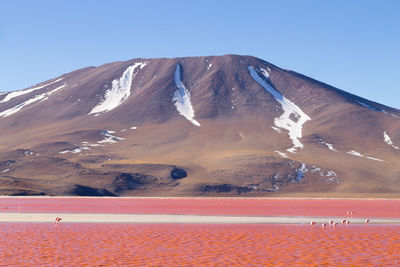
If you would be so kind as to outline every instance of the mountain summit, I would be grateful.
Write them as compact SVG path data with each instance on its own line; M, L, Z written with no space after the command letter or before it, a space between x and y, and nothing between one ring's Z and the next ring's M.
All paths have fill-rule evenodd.
M295 72L282 69L263 60L249 56L226 55L222 56L148 59L141 58L80 69L20 91L0 94L0 194L9 195L175 196L354 196L398 196L400 192L400 111L351 94Z

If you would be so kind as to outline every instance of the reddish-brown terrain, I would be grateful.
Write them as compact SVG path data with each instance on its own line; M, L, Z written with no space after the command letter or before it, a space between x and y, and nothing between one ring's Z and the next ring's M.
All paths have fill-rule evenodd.
M400 193L400 111L350 94L292 71L285 70L260 59L249 56L226 55L220 56L183 58L137 59L81 69L17 92L0 95L0 195L73 195L114 196L323 196L338 197L365 196L398 197Z

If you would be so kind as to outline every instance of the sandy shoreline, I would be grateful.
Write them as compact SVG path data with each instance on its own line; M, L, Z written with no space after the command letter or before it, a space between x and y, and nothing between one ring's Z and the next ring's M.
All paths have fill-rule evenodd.
M0 213L0 222L4 223L17 222L53 222L56 217L62 218L62 223L198 223L217 224L221 223L236 224L310 224L311 221L315 221L318 224L326 223L330 220L338 222L346 218L330 217L309 217L287 216L271 217L273 216L253 216L210 216L188 215L178 215L162 214L158 215L140 214L113 214L73 213ZM400 224L400 219L374 218L370 219L370 224ZM360 218L351 218L351 224L364 224L366 219Z

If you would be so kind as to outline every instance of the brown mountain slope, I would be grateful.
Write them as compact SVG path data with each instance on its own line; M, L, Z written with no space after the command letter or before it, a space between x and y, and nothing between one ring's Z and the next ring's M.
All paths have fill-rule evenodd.
M210 195L277 196L282 195L323 196L400 196L400 111L356 96L294 72L281 69L265 61L249 56L225 55L226 56L159 59L136 59L77 70L24 90L0 95L0 194L91 195L151 195L155 196Z

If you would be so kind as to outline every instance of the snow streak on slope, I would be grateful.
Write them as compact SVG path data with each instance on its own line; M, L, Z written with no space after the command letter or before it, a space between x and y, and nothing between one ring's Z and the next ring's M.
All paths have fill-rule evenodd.
M193 124L200 127L200 123L194 119L194 110L190 100L190 93L181 80L181 75L180 66L181 65L177 64L174 79L175 83L178 88L179 89L175 91L172 99L176 107L178 112Z
M288 156L284 153L277 150L274 151L277 153L281 156L287 158Z
M395 149L397 149L398 151L399 147L395 146L392 141L389 135L388 135L386 131L383 132L384 142L386 143Z
M47 83L47 84L35 87L21 91L17 91L8 93L4 98L4 99L0 101L0 103L3 103L8 101L14 98L22 95L27 94L40 89L48 86L58 82L62 80L64 78L61 78L49 83Z
M322 141L320 141L321 143L322 144L327 146L329 150L331 150L335 152L337 152L337 151L333 146L332 144Z
M252 66L248 66L248 69L252 78L264 88L268 92L280 103L282 108L284 112L279 118L275 118L274 123L276 127L288 130L288 134L294 146L286 150L294 154L297 148L304 148L303 144L299 140L302 136L302 127L304 123L312 119L307 115L296 105L292 102L286 98L269 84L265 81L270 77L268 73L265 69L261 69L260 73L255 70ZM293 116L295 117L296 121L291 118Z
M358 152L354 150L348 152L347 153L351 155L356 156L363 158L366 158L371 160L380 161L382 162L383 160L371 157L369 157L365 156Z
M136 68L139 67L142 69L147 65L147 62L137 62L125 70L120 78L112 81L112 88L106 91L103 102L101 102L91 110L89 114L105 112L110 111L119 106L123 102L130 96L131 90L132 81L136 75L138 71L135 72Z
M393 114L389 113L388 112L384 110L367 104L363 102L357 100L357 103L364 107L373 111L380 112L391 116L396 118L400 118L400 117Z
M270 127L275 131L279 133L283 133L282 132L280 128L277 128L273 126Z
M318 138L318 144L320 144L324 145L330 150L335 152L339 152L333 147L333 144L328 143L324 141L320 138Z
M71 150L65 150L58 153L62 154L71 153L76 154L82 152L82 150L90 150L90 148L86 147L76 147L75 149Z
M113 134L116 132L114 131L101 131L101 133L105 138L102 140L97 142L98 144L102 144L107 143L112 144L118 142L122 140L126 140L124 138L115 136Z
M52 94L66 86L66 84L63 85L58 87L53 90L36 96L11 108L4 111L0 112L0 117L7 117L19 111L24 107L40 100L42 101L45 100Z

